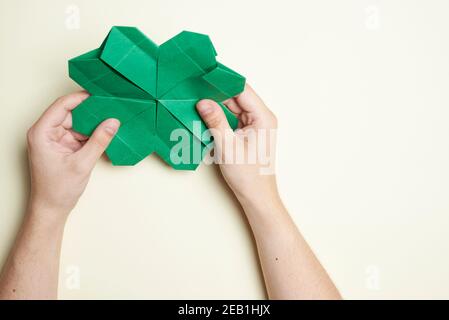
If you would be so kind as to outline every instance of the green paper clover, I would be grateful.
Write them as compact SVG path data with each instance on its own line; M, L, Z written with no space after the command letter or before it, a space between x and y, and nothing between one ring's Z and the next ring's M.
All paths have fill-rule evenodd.
M196 169L210 140L204 132L207 128L196 112L195 105L201 99L210 99L221 102L242 92L245 84L245 78L215 60L216 52L208 36L196 33L184 31L159 46L154 43L135 27L113 27L104 42L99 48L69 60L69 76L92 95L72 112L74 130L89 136L101 122L109 118L120 119L121 127L106 151L114 165L134 165L154 152L175 169L188 170ZM238 120L224 105L220 103L232 128L236 128ZM171 152L179 155L183 162L172 161ZM178 129L183 129L184 137L173 135ZM183 147L178 150L180 139L185 141Z

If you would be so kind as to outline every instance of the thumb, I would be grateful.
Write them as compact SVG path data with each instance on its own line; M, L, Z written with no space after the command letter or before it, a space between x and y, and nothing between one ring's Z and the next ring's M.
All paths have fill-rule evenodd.
M212 100L200 100L196 106L199 114L210 130L210 132L214 138L215 144L219 147L221 147L223 143L223 140L228 134L232 132L224 112L220 106L216 102Z
M89 139L82 148L78 151L79 157L79 162L84 162L87 167L92 168L104 152L119 129L120 123L117 119L107 119L97 126L97 127Z

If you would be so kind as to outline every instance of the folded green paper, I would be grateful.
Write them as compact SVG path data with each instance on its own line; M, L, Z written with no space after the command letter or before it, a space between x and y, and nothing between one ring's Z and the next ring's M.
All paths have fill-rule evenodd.
M115 118L121 121L121 127L106 151L114 165L134 165L154 152L175 169L195 170L202 158L204 149L210 145L210 137L203 132L207 129L198 114L195 107L197 102L202 99L212 99L219 103L224 111L231 127L235 130L238 120L221 102L242 92L245 84L245 78L215 60L216 52L210 39L207 35L184 31L159 46L154 43L135 27L113 27L105 40L99 48L69 60L69 76L92 95L72 111L74 130L85 135L91 135L95 128L105 119ZM170 154L174 152L183 153L178 155L175 162ZM185 141L182 148L177 148L181 139ZM172 134L183 131L183 135Z

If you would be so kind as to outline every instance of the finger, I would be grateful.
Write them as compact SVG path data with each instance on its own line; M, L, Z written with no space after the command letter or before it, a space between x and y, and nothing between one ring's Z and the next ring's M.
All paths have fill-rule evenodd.
M262 100L252 88L249 84L245 84L245 90L239 95L234 98L235 101L241 109L247 112L257 112L262 110L267 109L267 108Z
M241 114L243 110L242 109L237 103L234 99L235 98L231 98L227 100L222 103L232 112L236 115L237 115Z
M86 141L89 137L72 130L73 129L69 129L69 130L76 140L81 141Z
M206 99L207 100L201 100L197 105L197 109L201 117L204 121L209 129L216 129L220 130L231 129L225 115L222 109L215 101Z
M71 129L72 127L72 113L70 112L68 112L65 117L65 118L61 124L62 127L66 129Z
M82 143L75 138L69 131L66 131L66 132L62 138L60 139L59 144L64 148L68 148L71 152L75 152L79 150L82 146Z
M214 138L215 143L221 147L223 140L228 134L232 133L232 129L230 127L224 112L220 106L214 101L205 99L207 100L202 100L196 105L199 114L206 124Z
M36 126L40 126L53 127L60 125L66 120L68 114L77 106L82 102L90 96L86 91L80 91L59 98L51 105L48 108L44 113L39 119L36 124Z
M97 127L92 135L89 139L80 150L76 153L77 161L83 163L84 167L89 169L93 168L98 159L99 159L119 129L120 123L117 119L108 119L103 122Z

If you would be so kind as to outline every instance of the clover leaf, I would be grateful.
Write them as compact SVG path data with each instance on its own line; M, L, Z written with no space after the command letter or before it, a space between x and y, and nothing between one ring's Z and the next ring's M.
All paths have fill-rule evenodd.
M121 127L106 151L114 165L134 165L154 152L175 169L195 170L202 158L203 152L211 140L203 134L206 128L196 111L195 106L200 99L212 99L219 103L224 111L231 127L235 130L238 120L221 102L242 92L244 88L245 78L215 60L216 52L210 39L207 35L184 31L159 46L154 43L135 27L113 27L105 40L99 48L69 60L69 76L92 95L72 112L74 130L86 135L91 135L96 126L109 117L121 120ZM171 136L178 128L185 132L188 144L179 150L175 150L179 142ZM180 154L182 162L172 160L171 154L174 150Z

